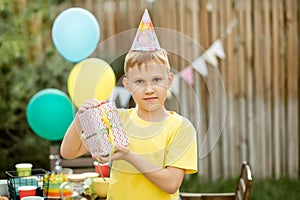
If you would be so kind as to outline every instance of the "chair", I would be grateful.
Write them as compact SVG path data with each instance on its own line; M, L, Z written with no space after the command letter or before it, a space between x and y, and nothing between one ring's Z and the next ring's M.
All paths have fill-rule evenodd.
M182 200L247 200L249 197L250 192L252 184L252 179L251 170L247 162L243 162L240 175L238 181L237 186L235 192L229 193L180 193L180 196Z
M60 155L60 153L59 146L55 145L51 145L53 146L50 146L50 154L49 158L50 160L50 170L53 171L60 167L65 168L71 168L73 171L73 173L80 173L89 172L93 172L95 171L93 163L94 161L89 153L86 154L80 157L73 159L63 159Z

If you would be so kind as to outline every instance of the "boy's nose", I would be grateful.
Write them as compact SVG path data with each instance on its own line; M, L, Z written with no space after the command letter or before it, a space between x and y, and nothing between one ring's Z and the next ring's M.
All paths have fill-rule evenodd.
M145 93L152 93L154 91L153 84L152 82L148 82L147 84L146 82L145 89Z

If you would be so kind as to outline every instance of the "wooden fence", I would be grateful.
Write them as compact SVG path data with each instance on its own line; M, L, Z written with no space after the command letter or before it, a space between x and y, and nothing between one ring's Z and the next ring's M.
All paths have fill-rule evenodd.
M235 176L239 173L242 161L247 160L252 168L254 177L260 178L285 176L292 177L299 177L299 153L300 149L299 142L299 50L299 0L152 0L73 0L68 4L56 10L57 14L67 7L83 7L91 11L98 19L101 29L101 43L109 41L104 49L98 48L93 55L100 58L108 60L121 55L112 54L123 48L130 49L131 40L119 42L110 38L121 36L126 30L131 38L136 31L129 32L137 28L145 7L149 10L154 26L162 28L162 34L158 34L161 44L171 45L170 63L178 72L186 67L218 39L222 39L226 59L218 60L219 66L216 68L208 64L209 74L206 78L194 71L194 85L190 86L181 80L181 93L167 103L168 107L174 109L191 119L197 128L199 135L199 145L205 140L206 133L211 128L213 134L209 145L213 145L214 140L218 141L211 152L199 161L200 170L199 174L213 180ZM226 92L226 105L218 104L223 101L221 94L216 96L216 105L212 105L210 93L208 86L215 83L215 76L210 76L210 72L219 69ZM226 34L227 27L236 18L237 24L230 33ZM222 127L222 117L226 113L226 117L221 136L218 138L218 127ZM218 120L216 124L210 124L211 118L215 113ZM221 90L220 85L214 88L217 95ZM213 108L221 112L212 113ZM175 31L175 37L170 37L174 33L170 30Z

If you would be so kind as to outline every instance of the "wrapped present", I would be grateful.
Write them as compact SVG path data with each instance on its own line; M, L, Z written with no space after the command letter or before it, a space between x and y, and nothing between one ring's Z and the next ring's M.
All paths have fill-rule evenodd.
M89 150L91 154L94 158L98 158L100 155L105 156L112 153L115 144L126 146L129 144L128 137L127 139L126 133L122 125L116 106L114 102L109 102L87 110L79 115L78 114L78 118L81 124L83 132L82 135L85 139Z

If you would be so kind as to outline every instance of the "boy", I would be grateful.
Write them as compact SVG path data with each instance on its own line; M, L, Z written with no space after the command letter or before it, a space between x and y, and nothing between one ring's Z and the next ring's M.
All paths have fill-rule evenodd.
M125 59L124 69L125 75L123 82L124 87L131 93L136 104L136 107L131 109L119 109L118 112L124 128L130 141L130 145L126 147L118 145L115 146L115 151L112 156L113 163L110 176L110 184L107 199L118 200L129 200L136 199L149 200L178 199L179 188L186 173L193 173L197 172L197 156L196 133L192 124L185 118L174 112L167 111L164 106L168 90L171 86L174 76L171 72L166 51L160 48L148 13L146 9L133 44ZM87 110L104 102L92 99L85 102L78 111L63 140L61 147L61 155L66 158L74 158L88 152L79 137L82 130L77 118L77 115ZM104 163L109 161L109 157L100 157L100 162Z

